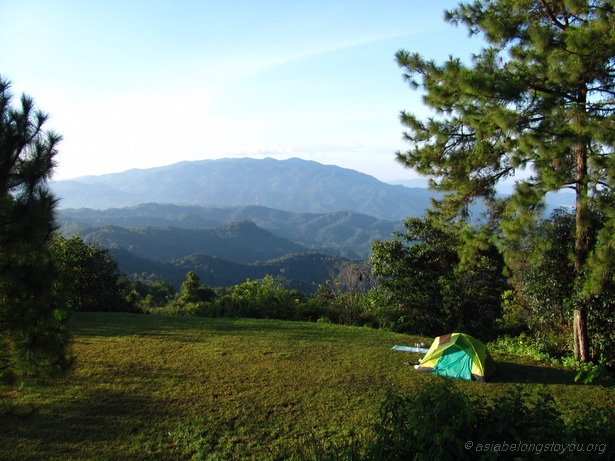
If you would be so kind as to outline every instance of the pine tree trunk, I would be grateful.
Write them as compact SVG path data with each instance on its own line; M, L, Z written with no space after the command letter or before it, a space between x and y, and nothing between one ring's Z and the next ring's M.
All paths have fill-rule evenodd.
M589 252L590 236L590 225L588 198L589 194L587 180L587 153L586 146L580 144L576 150L576 187L575 228L575 267L578 280L583 276L584 266ZM586 312L581 300L577 302L573 315L574 355L576 359L586 363L589 359L589 342L586 321ZM578 114L577 124L583 118L585 107L585 91L581 91L580 95L581 109Z
M574 355L576 359L585 362L589 361L589 346L586 323L586 312L583 308L574 310L573 319L574 345Z
M589 247L588 231L589 225L587 205L587 196L584 197L577 192L576 210L575 261L575 265L577 277L581 277L583 272L583 267L588 253ZM576 359L586 363L589 359L589 342L586 321L586 311L580 300L574 310L573 317L574 349L574 355Z

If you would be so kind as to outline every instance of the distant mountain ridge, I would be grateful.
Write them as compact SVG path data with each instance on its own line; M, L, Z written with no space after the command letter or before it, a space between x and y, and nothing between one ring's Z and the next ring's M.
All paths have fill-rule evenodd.
M123 248L111 248L111 253L118 262L121 270L130 277L144 281L163 280L171 283L177 290L186 277L186 273L190 271L197 273L202 283L209 286L218 287L230 286L242 283L249 279L256 280L261 279L267 275L272 275L288 289L297 289L305 293L315 292L319 285L323 285L339 271L340 266L348 260L320 253L310 253L290 254L280 258L256 263L246 264L238 263L208 255L200 254L191 254L179 259L167 262L154 261L147 258L142 258Z
M164 167L54 182L52 188L61 199L58 218L64 235L79 235L88 243L97 243L112 250L122 271L140 280L165 279L179 286L187 271L195 271L207 285L226 286L270 274L287 281L288 286L308 291L330 278L345 260L368 260L373 240L389 240L394 231L403 231L402 222L410 216L423 216L434 193L426 189L385 184L370 176L351 170L298 159L283 160L224 159L195 162L182 162ZM570 200L566 193L553 196L554 203Z
M248 263L278 258L288 254L299 253L307 251L305 247L263 230L250 221L243 221L212 229L182 229L171 227L137 227L129 229L111 226L90 229L81 232L86 243L95 243L108 248L125 248L135 255L156 261L163 262L181 258L191 254L201 253L240 263Z
M90 208L100 210L133 206L145 203L155 203L225 207L258 205L279 210L304 213L323 213L343 211L350 211L387 220L400 221L410 216L421 216L430 204L431 192L423 188L412 188L384 183L373 177L353 170L295 158L285 160L241 158L228 158L215 160L187 161L167 166L147 169L134 169L123 172L98 176L89 176L52 182L51 187L60 198L60 208Z
M239 222L250 221L260 228L282 238L295 242L312 251L318 251L354 259L368 259L373 240L389 239L393 231L402 231L402 222L388 221L348 211L342 211L327 213L297 213L272 209L260 206L231 207L223 208L169 205L150 203L125 208L101 210L83 209L59 209L58 217L64 234L94 235L99 231L94 229L110 227L133 228L156 227L186 229L213 229Z
M173 227L134 227L130 229L116 226L110 226L64 230L67 235L79 235L87 244L95 244L109 249L117 261L121 271L130 277L141 280L167 280L177 288L189 270L197 273L203 282L211 286L227 286L244 282L247 278L258 279L268 274L284 281L285 286L307 292L312 291L335 273L346 258L321 252L311 251L301 245L263 230L250 221L232 223L212 229L189 229Z

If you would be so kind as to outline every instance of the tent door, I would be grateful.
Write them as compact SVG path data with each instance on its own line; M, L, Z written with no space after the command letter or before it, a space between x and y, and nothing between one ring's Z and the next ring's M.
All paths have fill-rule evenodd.
M472 359L462 350L458 346L454 345L445 350L434 368L432 372L439 375L444 376L464 379L468 380L472 379L471 371L472 367Z

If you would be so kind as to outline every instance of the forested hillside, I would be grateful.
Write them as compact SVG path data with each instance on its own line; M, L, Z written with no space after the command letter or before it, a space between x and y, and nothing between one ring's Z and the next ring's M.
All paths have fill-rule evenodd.
M117 226L89 227L64 229L65 235L78 235L88 244L95 244L109 249L118 263L120 270L132 278L143 280L165 280L178 287L189 271L196 272L203 282L210 286L229 286L243 282L247 279L260 279L267 275L272 275L281 281L285 286L307 292L312 291L320 284L331 278L344 258L330 254L313 251L304 246L273 234L260 228L250 221L240 221L210 229L191 229L172 227L158 227L148 226L125 228Z
M253 222L245 221L230 224L219 228L202 230L165 227L138 227L128 229L114 226L86 229L78 233L86 243L97 243L106 248L126 248L136 255L161 262L174 260L195 253L201 253L223 258L240 263L246 263L276 258L287 254L307 251L304 247L260 229Z
M432 194L428 189L389 185L356 171L299 159L283 160L241 158L178 163L170 166L55 182L52 186L61 199L58 216L64 236L77 235L89 243L96 243L113 251L118 260L121 270L138 278L164 278L177 285L183 280L187 271L195 271L207 285L226 286L241 282L248 278L260 278L267 273L289 280L290 286L308 288L331 277L331 260L345 259L366 261L370 257L373 241L389 240L393 233L403 229L403 221L412 216L421 216L429 206ZM479 203L469 208L474 219L480 219L483 209ZM288 258L282 269L269 261ZM313 255L308 262L300 260L306 252Z
M154 227L177 228L178 238L181 232L179 229L213 229L244 221L250 221L260 228L278 236L296 243L308 249L345 257L352 259L368 259L373 240L388 239L393 231L403 229L401 223L376 218L347 211L341 211L321 214L313 213L296 213L255 206L216 208L210 207L166 205L151 203L131 207L103 210L81 209L65 209L58 212L64 235L76 234L94 241L100 237L99 233L105 233L100 243L111 244L112 233L108 228L104 231L92 228L108 227L137 228ZM211 253L227 259L232 259L225 254ZM267 259L281 256L278 254L270 254ZM297 248L291 248L292 252L301 251ZM152 259L157 259L147 254L141 254ZM117 241L118 246L124 246L122 242ZM133 231L132 238L138 237ZM177 245L177 241L170 244Z
M215 287L226 287L242 283L248 279L257 280L261 279L268 275L274 276L280 284L289 289L297 289L304 293L314 292L320 284L324 284L338 272L340 265L344 263L345 259L320 253L310 253L290 254L276 259L247 264L243 264L212 256L198 253L185 256L171 261L161 262L137 256L125 248L112 248L111 253L118 263L121 270L131 278L144 281L163 280L170 283L177 289L185 279L188 272L195 272L205 285Z

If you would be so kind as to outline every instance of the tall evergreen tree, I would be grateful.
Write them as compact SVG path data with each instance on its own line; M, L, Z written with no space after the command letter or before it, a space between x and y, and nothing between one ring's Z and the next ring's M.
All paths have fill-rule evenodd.
M587 361L589 347L583 298L600 291L604 281L613 276L615 243L615 212L612 205L615 182L615 88L615 37L614 2L610 0L478 0L445 13L445 20L455 25L464 24L471 34L482 34L487 45L467 64L453 57L441 65L400 49L396 57L410 85L425 92L424 103L436 113L425 121L410 113L402 112L401 119L407 130L404 137L411 145L410 150L396 154L399 162L433 178L432 186L446 195L436 208L443 219L466 218L469 204L478 199L484 200L490 211L492 229L507 252L518 250L513 243L529 229L540 213L546 193L568 188L576 193L574 258L579 299L573 317L575 357ZM598 232L594 246L590 245L590 206L605 213L607 219ZM495 186L501 180L512 176L517 178L516 188L510 197L500 200L496 195Z
M43 112L36 110L32 98L22 95L19 108L13 108L11 102L10 83L0 76L0 380L11 380L20 376L46 374L60 370L66 363L67 336L62 323L65 318L56 284L55 266L48 250L49 239L54 228L54 210L57 201L47 188L46 183L53 170L59 135L42 129L48 117Z

